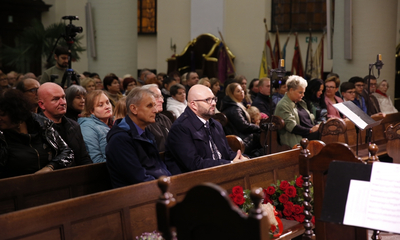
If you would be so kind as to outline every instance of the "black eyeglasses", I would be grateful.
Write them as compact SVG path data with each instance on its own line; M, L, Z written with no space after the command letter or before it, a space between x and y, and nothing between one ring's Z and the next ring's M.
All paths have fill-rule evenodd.
M212 104L212 100L213 101L217 102L218 98L216 97L212 97L214 98L209 98L205 99L193 100L196 101L203 101L211 105Z
M25 90L25 92L29 92L34 93L36 94L38 90L38 88L31 88L33 89Z

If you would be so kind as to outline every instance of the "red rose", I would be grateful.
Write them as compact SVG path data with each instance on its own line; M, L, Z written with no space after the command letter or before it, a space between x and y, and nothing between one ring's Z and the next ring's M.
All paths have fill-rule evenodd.
M285 181L282 181L279 188L281 189L279 190L285 191L290 185L287 181L283 180Z
M280 218L284 217L282 216L282 212L281 211L277 211L277 215L276 216Z
M293 214L291 210L292 209L285 208L283 211L283 215L287 217L292 215Z
M232 188L232 193L235 195L242 195L243 197L243 188L240 186L236 186Z
M293 186L289 186L285 191L285 192L290 198L294 198L296 195L296 188Z
M315 224L315 216L313 216L311 220L311 222L314 226Z
M294 215L294 219L300 223L303 223L305 219L305 215L304 214L300 214L298 215Z
M281 194L279 197L279 201L284 204L288 202L289 198L286 194Z
M287 208L292 211L292 208L294 204L291 202L289 201L284 204L284 208Z
M264 202L262 203L267 204L268 203L273 204L273 202L270 198L270 196L266 194L264 200Z
M245 201L245 198L241 195L235 195L233 200L235 204L239 205L243 205Z
M298 205L294 205L292 209L295 214L299 214L303 213L304 209L302 206Z
M266 189L266 193L269 195L273 195L275 192L275 188L271 186L270 186Z
M304 182L304 181L301 175L296 179L296 186L299 186L297 187L302 188L302 186Z

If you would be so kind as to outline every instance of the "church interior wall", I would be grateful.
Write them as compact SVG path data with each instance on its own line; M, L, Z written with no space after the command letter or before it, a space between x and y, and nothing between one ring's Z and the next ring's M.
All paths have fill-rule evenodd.
M336 1L335 31L333 35L333 60L327 58L327 41L325 36L324 47L324 72L332 70L340 74L342 81L347 81L353 74L363 76L368 73L368 63L374 62L378 53L382 54L384 65L381 75L389 81L393 81L394 63L394 47L400 40L400 13L400 0L387 0L365 4L363 0L353 0L354 33L353 40L353 60L343 60L343 38L341 31L343 12L342 1ZM222 33L228 46L236 57L235 62L237 73L245 75L249 80L258 76L264 43L265 31L263 20L265 17L268 25L271 29L271 0L253 0L249 1L233 0L224 0L221 12L223 19ZM138 35L136 47L138 52L126 51L119 54L129 53L129 58L136 58L136 69L146 68L155 69L159 72L167 72L167 59L174 53L171 47L171 43L176 45L176 53L180 54L188 42L192 40L192 32L191 28L194 24L191 16L192 4L197 4L196 0L189 1L183 0L171 0L167 1L158 1L157 12L157 35ZM75 25L84 27L84 38L81 43L86 46L85 2L81 2L77 0L64 1L60 0L44 0L48 4L53 5L49 12L43 13L42 20L45 26L58 21L65 15L80 15L80 20L75 22ZM290 71L294 51L295 37L292 33L286 49L286 69ZM90 59L86 53L81 55L81 61L73 63L73 68L80 72L91 70ZM309 33L300 33L298 35L303 63L305 62L307 46L306 39ZM312 49L316 50L322 35L320 32L315 32L312 37L317 37L317 42L312 43ZM280 32L280 44L282 48L287 38L288 32ZM111 39L99 47L108 48L116 42ZM384 28L390 28L392 33L385 32L384 44L380 32ZM195 9L207 18L207 9ZM117 63L127 57L106 60ZM272 45L275 40L275 33L269 33ZM390 25L380 26L376 22L386 22ZM135 44L134 42L123 41L118 44ZM111 63L105 71L113 71ZM390 87L389 92L392 97L394 88ZM112 37L116 40L121 37L118 34ZM136 17L136 11L131 11L132 16ZM90 0L104 5L101 1ZM130 73L135 76L135 68ZM107 21L113 21L108 16ZM364 37L369 35L377 37ZM108 57L104 55L97 58Z

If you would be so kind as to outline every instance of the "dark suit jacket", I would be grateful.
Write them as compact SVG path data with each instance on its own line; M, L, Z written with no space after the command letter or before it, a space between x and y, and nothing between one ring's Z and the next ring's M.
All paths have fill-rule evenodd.
M218 160L213 160L207 133L202 122L188 106L181 115L173 124L168 136L166 145L165 162L169 170L173 175L186 172L197 170L229 163L235 158L236 153L232 151L228 144L222 127L220 123L211 118L209 121L212 136L217 147L223 158Z
M268 117L270 117L274 114L275 108L276 107L275 104L269 96L264 95L260 93L258 93L252 104L252 106L254 106L258 108L260 112L264 113L268 115Z

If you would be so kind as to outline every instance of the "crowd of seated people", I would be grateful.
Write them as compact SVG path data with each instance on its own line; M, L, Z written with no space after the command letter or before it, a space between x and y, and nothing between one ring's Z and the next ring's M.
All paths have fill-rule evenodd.
M81 74L80 84L62 88L57 83L47 82L41 85L35 76L14 73L0 74L0 178L51 171L62 168L106 161L115 188L155 179L162 175L172 175L214 166L239 162L262 154L260 140L260 120L274 115L282 118L286 126L279 131L279 143L293 147L304 137L311 139L319 139L318 130L320 123L332 118L344 118L332 104L350 100L370 115L397 112L387 94L388 84L386 80L380 81L378 87L374 76L354 77L341 85L338 74L331 74L325 79L313 79L309 81L294 75L279 81L272 81L268 78L254 79L250 82L242 75L231 77L225 81L215 78L208 78L195 72L189 72L183 75L178 72L155 74L148 69L143 69L137 79L128 74L121 78L111 73L102 78L96 73L85 72ZM235 135L241 138L245 144L245 151L232 151L227 142L225 135ZM21 151L17 149L27 149L29 142L24 141L31 136L34 148L39 154L39 165L37 156L33 156L32 149ZM224 126L212 117L219 112L223 113L228 120ZM162 111L171 111L176 119L168 118ZM57 142L58 151L54 151L54 146L49 141ZM45 133L54 132L51 140ZM370 79L370 90L366 91Z

